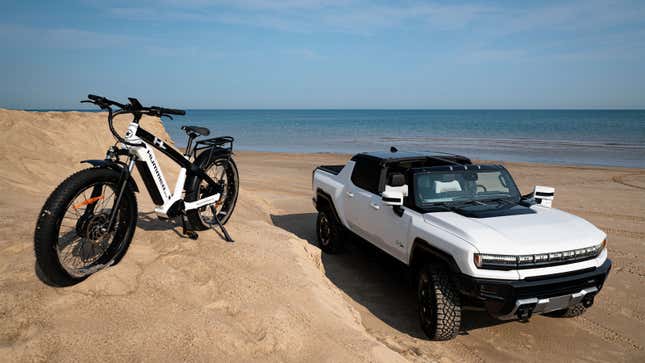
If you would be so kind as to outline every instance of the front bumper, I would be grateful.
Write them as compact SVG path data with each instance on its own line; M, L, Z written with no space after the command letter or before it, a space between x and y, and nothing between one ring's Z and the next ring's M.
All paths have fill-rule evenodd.
M611 260L607 259L600 267L560 274L527 278L523 280L480 279L465 275L461 275L458 280L459 288L462 294L484 302L486 308L490 314L500 319L527 318L533 313L543 313L563 309L580 302L589 306L593 303L594 296L601 290L612 265Z

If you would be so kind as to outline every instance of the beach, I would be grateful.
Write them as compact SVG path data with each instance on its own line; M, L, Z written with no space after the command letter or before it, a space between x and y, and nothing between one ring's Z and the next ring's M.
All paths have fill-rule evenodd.
M240 172L240 192L237 206L227 226L236 243L226 243L216 231L204 231L196 241L181 236L179 226L158 220L145 190L138 194L139 220L132 245L121 264L99 272L74 287L55 289L42 284L34 273L33 234L36 218L47 196L66 176L87 166L78 161L103 158L107 147L113 144L103 113L0 111L0 194L0 336L0 361L343 361L387 362L404 361L645 361L645 219L645 169L633 168L502 162L512 173L523 194L531 191L534 184L556 187L554 206L587 219L607 233L609 256L615 265L594 306L581 317L568 319L534 316L529 323L496 321L480 311L465 311L461 335L449 342L428 342L417 323L414 290L407 284L404 269L369 245L352 242L342 255L323 255L315 243L315 212L311 199L311 171L320 164L343 164L351 155L238 151L234 157ZM159 119L143 119L143 127L172 143ZM166 178L174 185L171 161L159 156Z

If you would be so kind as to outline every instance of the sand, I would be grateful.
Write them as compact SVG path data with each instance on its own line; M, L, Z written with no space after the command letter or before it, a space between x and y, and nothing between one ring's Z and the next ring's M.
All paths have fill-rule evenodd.
M236 156L241 178L240 199L228 227L236 242L227 244L215 231L202 232L197 242L180 236L178 226L157 220L146 192L138 194L140 220L129 252L118 266L99 272L75 287L56 289L42 284L34 274L33 233L36 217L48 194L68 175L85 167L79 160L101 158L112 141L103 115L73 112L40 113L0 110L0 327L0 361L81 361L132 360L155 361L456 361L537 360L645 361L645 264L639 259L645 256L645 169L554 166L520 163L506 163L525 193L535 184L556 186L555 206L587 218L609 234L609 253L615 266L596 303L584 316L568 320L537 316L528 323L494 321L481 311L467 311L464 316L463 333L450 343L426 341L417 324L413 289L406 283L405 270L371 246L353 242L341 256L323 256L314 241L315 212L311 202L311 171L317 164L344 163L348 155L237 152ZM142 126L168 140L161 121L146 118ZM165 172L170 170L171 161L160 159ZM175 174L166 172L168 179L174 181Z

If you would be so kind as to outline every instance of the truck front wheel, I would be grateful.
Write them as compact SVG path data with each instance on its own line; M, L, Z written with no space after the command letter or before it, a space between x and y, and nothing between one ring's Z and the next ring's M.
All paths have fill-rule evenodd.
M343 228L329 212L325 211L321 211L318 215L316 225L317 237L321 250L327 253L332 254L338 253L342 248L342 242Z
M461 305L459 293L453 282L445 270L428 265L425 265L419 274L417 295L418 299L418 310L421 326L426 335L433 340L449 340L455 338L459 332L461 319Z

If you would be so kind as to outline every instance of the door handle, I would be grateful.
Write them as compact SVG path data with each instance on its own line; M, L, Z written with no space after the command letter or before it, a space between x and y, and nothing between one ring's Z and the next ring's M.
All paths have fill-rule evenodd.
M353 198L354 197L354 193L348 191L347 193L346 191L346 195L350 198Z
M380 209L380 205L374 203L370 203L370 205L373 209L378 210Z

